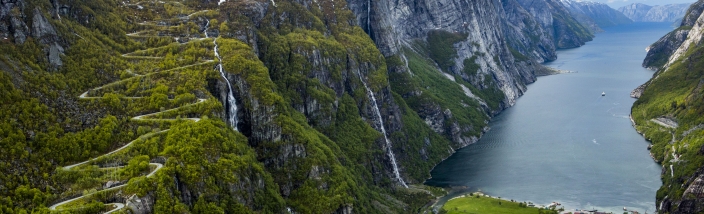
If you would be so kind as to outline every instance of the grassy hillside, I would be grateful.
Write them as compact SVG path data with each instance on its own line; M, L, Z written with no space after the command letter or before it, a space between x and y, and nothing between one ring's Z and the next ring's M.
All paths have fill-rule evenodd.
M516 202L484 196L476 195L465 195L464 197L456 198L446 202L442 209L441 213L446 213L450 214L457 213L475 213L498 214L502 213L523 214L552 214L558 212L554 210L549 210L533 207L529 207L528 204L521 202Z
M637 125L636 127L653 145L651 151L653 157L664 167L662 177L663 185L657 194L658 202L665 200L674 201L698 200L700 197L690 192L686 192L687 188L692 185L695 177L701 174L704 166L704 133L702 129L704 122L704 103L702 98L704 94L704 61L701 56L704 52L704 48L700 46L693 46L680 60L666 70L662 70L656 73L654 78L650 81L642 96L635 103L632 109L632 116ZM653 120L659 118L668 118L678 123L678 127L670 127L661 125ZM676 204L670 209L669 201L667 207L663 207L664 211L677 211Z

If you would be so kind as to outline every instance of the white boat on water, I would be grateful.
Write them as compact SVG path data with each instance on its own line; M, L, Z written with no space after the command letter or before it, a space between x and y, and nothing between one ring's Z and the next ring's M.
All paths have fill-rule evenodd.
M601 96L605 96L605 92L602 92Z

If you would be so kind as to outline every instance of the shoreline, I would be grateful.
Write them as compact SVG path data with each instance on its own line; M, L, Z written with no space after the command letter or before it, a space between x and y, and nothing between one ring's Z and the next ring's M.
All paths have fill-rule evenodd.
M447 186L449 187L433 186L436 187L440 187L445 189L447 193L443 196L436 198L434 202L429 206L430 210L437 212L443 208L450 201L471 196L470 194L483 196L510 202L512 200L497 196L491 196L481 192L481 190L472 190L467 187L457 187ZM628 212L629 214L636 213L642 213L635 208L631 208L621 211L620 207L598 207L599 211L580 208L568 208L558 202L559 205L555 209L563 208L563 211L557 211L561 214L566 213L619 213ZM538 74L536 70L536 77L546 76L571 73L579 73L576 71L565 70L544 66L543 66L545 73ZM652 143L641 131L636 128L638 125L629 113L629 119L633 129L647 141L651 143L648 148L649 151ZM477 143L486 132L482 132L478 140L464 147L452 151L452 154L441 161L432 168L431 171L437 167L441 163L453 155L459 150L473 144ZM532 204L534 208L548 208L554 204L541 205L528 201L524 202ZM656 159L653 157L652 153L649 153L651 159L657 163ZM432 175L427 180L432 179ZM515 200L512 202L520 202ZM488 124L486 127L490 127Z
M615 200L603 201L602 205L608 205L603 207L596 207L599 204L595 204L595 209L597 209L601 212L623 213L622 209L623 205L627 205L629 214L631 210L636 210L642 214L646 209L648 213L654 212L653 211L652 205L656 198L647 198L643 200L633 197L636 199L627 199L628 201L632 200L636 202L643 202L643 204L639 203L628 203L625 201L613 201ZM568 73L579 73L575 70L579 70L588 73L584 75L591 75L591 70L579 67L573 67L568 64L563 65L561 60L553 64L543 65L539 68L536 68L535 75L537 77ZM652 144L644 132L640 132L639 128L645 130L640 126L644 124L637 124L629 107L628 113L622 115L628 115L628 118L631 123L632 127L627 127L628 122L623 123L624 126L619 126L624 132L628 131L629 139L637 139L639 140L644 139L649 143L643 143L635 144L632 148L641 151L646 147ZM433 208L439 210L444 206L450 201L451 201L464 197L463 195L468 194L477 190L476 187L472 187L465 189L457 189L457 187L453 188L451 192L447 186L450 182L445 183L438 183L438 186L441 185L445 186L448 193L444 196L433 203ZM532 199L540 199L542 203L548 203L556 200L562 203L565 209L570 212L575 212L575 208L582 209L591 209L591 205L580 200L575 200L567 195L556 195L555 199L551 199L551 197L531 198ZM657 162L649 151L648 154L644 153L638 156L642 158L643 162L649 164L653 162L647 161L646 157L641 157L647 155L650 156L652 161ZM642 86L644 81L628 81L630 82L634 82L633 86ZM623 90L619 89L619 95L622 94L626 96L633 95ZM627 129L635 130L640 136L630 136L636 134ZM629 68L633 66L621 66L617 68ZM514 196L506 195L499 195L503 198L505 196L509 198ZM574 68L575 71L569 71L565 69ZM458 185L468 185L470 184L456 183ZM576 75L574 78L564 78L567 79L578 79ZM642 45L638 48L642 53ZM642 120L638 122L646 122L647 120L640 119ZM656 191L649 190L648 194ZM432 177L438 177L441 175L436 175ZM625 199L627 197L616 197ZM542 198L550 199L548 200L542 200ZM456 204L460 201L455 201L454 204ZM626 98L620 97L618 99L624 99ZM632 87L625 90L633 89ZM492 123L492 127L496 126ZM617 206L621 203L621 207ZM537 80L536 83L541 81ZM582 74L577 76L583 76ZM548 67L552 65L553 67ZM563 70L558 68L563 68ZM625 108L627 107L619 106Z
M487 132L491 130L490 124L493 117L491 117L489 124L482 128L482 131L475 141L462 147L456 149L449 147L450 151L448 156L444 158L432 167L429 171L430 176L420 183L418 184L429 186L443 188L448 192L444 196L438 197L433 204L429 206L431 210L436 210L442 209L445 203L451 200L458 198L463 197L463 195L457 196L449 199L443 202L439 208L437 203L440 203L441 199L453 193L453 191L447 189L451 189L456 187L443 187L424 184L429 180L433 178L431 173L436 167L456 153L460 150L478 142ZM547 66L541 64L540 68L536 70L535 75L537 77L549 76L553 75L573 73L579 73L576 71L564 70L551 67ZM500 111L501 112L513 106L510 106Z
M488 197L493 199L516 203L524 203L533 208L541 209L550 210L554 209L558 214L577 213L591 214L598 213L603 213L614 214L626 212L630 214L641 213L637 210L625 209L622 211L613 211L590 209L567 208L559 202L554 201L550 204L546 205L542 205L534 203L530 201L521 201L508 199L497 196L492 196L484 193L480 191L473 192L462 194L448 199L445 203L458 199L469 197ZM436 207L437 202L431 206L431 210L438 211L443 208L444 205L440 207ZM600 209L607 209L609 208L600 207Z
M447 200L446 203L457 199L471 197L487 197L508 202L519 203L524 203L528 205L528 207L530 207L540 209L545 209L549 210L553 208L550 207L554 207L557 212L560 213L564 211L559 211L560 208L564 209L564 205L563 207L557 207L562 205L562 204L558 202L554 202L548 205L539 205L529 201L520 201L509 199L504 198L497 196L492 196L484 193L480 191L476 191L474 192L468 193L453 197ZM442 207L437 208L442 210Z
M450 146L449 148L451 152L450 152L448 156L444 158L436 164L430 169L429 173L433 171L438 165L446 160L457 152L457 151L479 142L484 135L492 129L489 125L494 117L491 117L488 124L484 127L483 127L481 132L474 142L468 144L459 148L455 149ZM538 77L554 75L563 74L574 73L578 73L577 71L563 70L547 66L541 65L542 69L536 70L535 76ZM428 176L421 184L425 185L425 181L432 180L432 175ZM509 107L502 109L499 113L503 111L513 106L509 106ZM445 188L446 187L434 186L435 187ZM431 184L427 186L432 186Z
M576 71L564 70L551 67L543 65L541 69L536 70L535 76L538 77L554 75L562 74L575 73L579 73Z

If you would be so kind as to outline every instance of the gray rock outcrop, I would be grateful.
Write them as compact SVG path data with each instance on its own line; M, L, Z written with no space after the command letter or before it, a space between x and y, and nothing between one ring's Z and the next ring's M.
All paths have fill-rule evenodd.
M32 36L36 39L42 44L47 45L44 50L47 56L48 61L51 69L55 69L63 65L60 55L64 53L64 49L59 43L59 38L53 26L49 22L39 9L35 9L33 12L32 32Z
M679 28L669 33L650 46L646 48L647 54L642 65L644 67L651 70L658 70L662 68L667 64L669 59L680 47L687 39L691 30L704 11L704 2L700 1L692 4L687 13L682 20Z
M638 99L639 98L640 98L643 92L647 86L647 83L646 83L639 86L630 93L630 97Z
M682 20L680 26L694 26L697 20L701 15L703 11L704 13L704 2L698 1L696 2L691 4L686 14Z
M698 213L704 210L704 169L699 169L696 173L689 178L685 183L686 184L686 188L684 192L678 200L672 199L668 197L665 198L658 203L659 207L658 208L661 212L665 212L676 214Z
M533 15L547 32L551 35L553 35L553 41L557 48L573 48L581 46L587 42L592 40L593 36L593 32L588 28L579 23L564 6L559 0L516 0L519 4Z
M506 34L508 45L522 54L531 58L541 63L547 61L551 61L557 59L555 43L554 45L552 34L545 30L532 14L519 5L516 0L502 0L505 16L504 36Z
M0 3L0 35L2 40L11 40L18 44L23 44L29 35L29 30L27 26L23 21L25 17L23 12L26 4L23 0L2 0Z
M533 82L535 78L531 71L535 69L517 63L508 47L515 49L521 53L539 62L554 60L556 56L554 52L554 48L566 48L579 47L592 38L592 34L572 18L562 4L553 0L505 0L498 4L494 1L483 0L477 1L446 0L436 1L416 1L404 0L396 1L384 0L378 1L356 0L348 0L349 7L356 15L358 23L370 35L384 55L391 56L398 54L401 48L415 39L424 39L428 31L438 29L453 32L467 33L467 39L455 44L458 56L452 69L454 73L464 77L461 71L464 67L463 60L475 56L483 72L493 74L507 98L506 103L510 106L525 90L524 84ZM502 63L493 62L496 56Z
M646 47L647 55L643 62L642 66L650 70L657 70L664 66L667 61L667 57L673 54L687 38L690 30L692 26L683 26L669 33L647 48Z
M64 49L60 44L60 39L54 27L44 15L39 8L32 9L31 19L24 13L26 4L23 0L2 0L0 3L0 41L13 41L17 44L23 44L30 36L44 46L44 52L49 66L49 70L55 70L64 64L60 57L63 53ZM30 24L27 20L31 20Z

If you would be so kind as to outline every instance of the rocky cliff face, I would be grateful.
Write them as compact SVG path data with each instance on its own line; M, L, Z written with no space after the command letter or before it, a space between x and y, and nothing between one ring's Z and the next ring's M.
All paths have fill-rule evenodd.
M477 55L477 63L482 65L483 71L492 72L501 84L501 88L507 96L506 103L513 103L516 98L522 94L525 89L518 86L526 83L515 75L525 72L514 69L510 69L497 63L493 58L499 57L508 65L514 64L514 60L507 48L502 30L503 20L502 7L493 1L463 1L457 0L435 1L375 1L349 0L349 7L356 14L358 22L370 35L385 56L392 56L398 54L401 48L408 45L415 39L424 39L429 31L438 29L450 32L466 33L466 37L454 45L458 56L451 71L459 74L464 67L463 60ZM525 73L520 76L530 76ZM476 53L485 53L480 55Z
M643 63L643 67L656 71L662 68L666 65L677 49L679 49L688 37L689 34L704 10L704 3L700 2L695 2L689 8L680 25L679 28L669 33L647 48L645 49L648 53Z
M592 37L590 33L571 17L565 8L557 1L541 2L551 7L547 12L536 6L531 7L532 13L515 0L497 1L486 0L474 1L453 0L433 1L379 1L349 0L346 4L323 1L278 1L274 3L256 1L226 2L221 13L226 15L229 26L237 31L222 32L224 36L237 38L249 44L269 70L269 75L290 107L305 116L307 124L332 137L337 124L345 123L339 117L348 97L353 97L357 114L377 131L387 130L391 143L391 148L378 137L373 148L382 151L392 150L398 160L402 179L413 183L422 181L431 167L454 150L475 142L485 130L488 117L514 104L516 99L526 91L525 85L535 81L534 71L541 66L537 63L555 59L555 47L577 47ZM308 178L303 177L297 180L283 179L292 176L286 166L310 172L310 166L297 166L298 163L316 159L307 155L312 145L298 145L296 135L278 125L266 125L280 117L290 117L279 111L257 111L253 104L259 99L243 92L254 90L255 85L235 75L227 79L233 79L242 102L243 122L239 127L251 139L250 144L258 149L266 166L272 168L285 197L293 197ZM460 97L446 99L432 94L441 92L418 80L413 72L427 72L434 68L452 88L442 93L458 93ZM393 177L393 161L386 155L370 156L382 165L366 164L375 183ZM411 121L424 121L422 130L433 130L420 138L411 136L419 126ZM275 137L255 137L275 129ZM377 102L381 118L375 116L376 107L373 102ZM370 86L372 94L366 93L365 84ZM429 66L422 70L416 70L420 65ZM359 35L358 25L366 35ZM335 164L314 167L330 168ZM255 127L272 126L263 130ZM364 40L367 35L373 43ZM384 82L387 73L390 81Z
M704 10L704 2L698 1L697 1L690 6L686 14L682 20L680 27L681 26L693 26L695 25L697 20L701 15Z
M665 64L662 69L665 71L676 62L683 59L689 50L698 47L701 43L701 39L704 35L704 16L700 16L695 23L691 28L688 33L686 39L682 42L680 44L669 57L669 58ZM689 28L686 25L685 28Z
M704 109L701 97L704 92L704 73L701 72L704 59L704 47L701 42L704 37L704 18L702 14L704 1L698 1L691 6L682 22L681 27L669 33L654 44L648 47L648 55L644 62L643 66L657 71L651 80L634 90L632 96L638 98L632 109L632 115L638 130L652 142L651 153L654 159L663 166L662 175L663 186L658 191L656 199L657 208L659 213L698 213L704 211L703 203L704 197L702 186L702 182L704 167L704 150L701 144L701 140L704 136L700 129L704 126L701 115ZM676 124L675 128L666 128L648 121L661 117L668 117Z
M593 38L593 33L589 28L584 26L577 21L563 5L559 0L517 0L517 2L534 16L541 24L546 31L553 36L553 40L557 48L572 48L581 46Z
M515 0L502 0L503 8L505 13L504 34L507 37L508 45L522 54L529 57L541 63L547 61L551 61L557 59L555 43L553 41L553 35L546 31L538 20L529 12L525 9Z
M633 4L626 6L618 8L618 11L622 13L631 20L639 22L643 20L648 14L648 13L653 7L651 6L639 3L633 3Z
M370 35L384 55L389 56L397 54L402 47L407 46L415 39L423 39L430 30L440 29L450 32L467 33L466 39L454 44L458 56L452 69L453 73L459 74L464 67L463 59L475 56L478 64L483 65L481 70L492 71L502 86L502 90L507 96L507 103L512 103L514 99L522 93L523 89L517 86L533 81L529 74L509 67L498 65L493 58L498 56L505 65L517 64L505 46L510 41L514 44L509 46L538 61L554 60L555 56L553 46L560 48L578 47L591 39L591 34L573 19L562 5L555 1L502 1L502 5L492 1L436 1L432 2L420 1L375 1L349 0L349 7L355 13L358 23ZM511 21L526 20L523 24ZM546 43L552 39L553 45ZM509 35L508 32L519 33Z
M605 4L596 2L571 0L561 0L561 1L574 17L584 25L592 27L592 31L599 31L599 28L609 27L624 24L632 23L632 21L622 13Z
M663 67L667 63L668 59L681 45L687 38L692 26L682 26L676 30L669 33L663 37L653 44L646 48L647 54L642 65L646 68L652 70L656 71Z
M501 5L494 1L468 1L456 0L434 1L380 1L348 0L348 6L355 15L357 22L373 40L379 50L387 57L392 87L410 107L436 133L441 135L450 141L450 151L435 149L437 155L428 155L432 148L448 148L441 143L428 141L433 137L421 139L423 143L399 155L402 160L415 159L415 153L420 153L423 159L445 158L454 150L475 142L484 130L488 118L468 117L466 112L477 112L472 114L490 116L515 103L516 99L525 92L526 84L536 81L534 73L540 62L554 60L556 45L563 47L575 47L583 43L583 38L568 38L575 33L558 21L553 26L553 15L549 14L541 20L514 0L501 1ZM439 92L436 86L429 85L413 73L426 72L428 68L413 71L421 64L426 64L440 73L449 86L456 87L450 91ZM444 99L436 96L430 97L434 93L458 93L461 99ZM431 42L450 40L446 45ZM431 46L444 46L435 49Z
M305 115L313 127L327 128L336 123L337 104L346 94L355 95L362 85L357 80L359 75L367 76L373 73L387 71L392 74L406 73L412 77L413 73L408 65L419 59L407 57L414 54L430 58L440 71L449 77L460 93L479 103L480 114L492 115L513 104L517 98L526 91L525 85L536 80L534 73L540 62L555 59L555 47L565 48L578 46L592 38L590 32L573 19L558 1L539 1L547 10L524 1L507 0L499 4L495 1L466 1L456 0L434 1L375 1L349 0L347 5L324 2L281 2L275 7L259 2L241 3L240 17L231 16L230 21L240 29L246 28L257 29L258 33L239 31L234 36L252 45L270 71L273 79L280 87L291 90L287 98L292 107ZM476 141L484 128L483 119L465 118L479 122L465 123L450 111L445 102L457 102L446 100L424 101L412 107L427 124L436 124L434 130L451 141L454 149L460 148ZM387 67L373 60L369 65L359 53L345 51L337 45L348 46L344 43L326 46L321 43L317 45L295 42L299 34L323 42L324 38L317 35L331 33L337 40L341 39L339 32L347 31L349 27L339 22L344 19L345 8L349 8L355 16L356 22L372 39L376 47L387 59ZM418 88L408 92L392 91L381 85L374 86L374 96L380 102L382 118L380 122L374 115L370 100L357 100L361 116L379 131L381 123L389 133L404 133L399 107L391 94L398 93L408 101L423 97ZM457 38L441 51L425 45L432 39L446 40L445 36ZM409 160L414 158L416 151L401 152L406 145L397 141L392 149L402 154L399 158ZM314 78L318 81L293 83L285 77L292 72L299 73L308 78ZM310 11L324 21L324 26L300 17L292 14L305 14ZM324 86L324 93L328 93L333 99L323 99L309 85ZM281 52L274 52L270 47L287 47ZM280 59L282 54L296 57L285 60ZM301 32L288 32L289 29L309 29ZM391 65L396 60L405 66ZM391 85L407 83L391 81ZM498 91L495 95L480 94ZM491 108L486 102L496 102ZM437 154L440 158L446 158L446 154ZM387 149L383 144L377 144L381 148ZM429 34L436 32L437 38ZM338 71L341 78L335 76ZM523 4L530 6L527 10Z
M617 9L627 17L635 22L674 22L680 19L685 15L690 4L674 4L651 6L640 3L634 3Z
M51 70L55 70L64 64L60 57L64 52L64 47L60 44L65 44L65 41L61 41L53 25L47 19L41 10L33 5L29 6L22 0L9 0L0 2L0 36L2 40L9 40L13 41L17 44L23 44L29 38L33 38L44 46L44 52L45 56L44 60L48 62ZM25 14L26 8L30 8L31 14Z
M689 177L684 183L686 184L686 188L680 200L671 200L667 198L663 199L659 204L660 206L658 207L661 212L666 212L678 214L694 213L698 213L704 210L704 168L700 168L697 172Z

